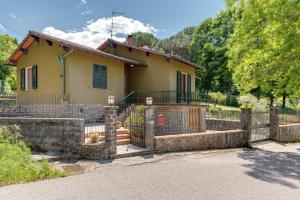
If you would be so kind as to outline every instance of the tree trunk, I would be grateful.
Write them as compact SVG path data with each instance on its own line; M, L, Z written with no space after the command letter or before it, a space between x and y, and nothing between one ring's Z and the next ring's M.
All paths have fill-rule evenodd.
M274 99L274 97L271 93L270 98L270 107L273 107Z
M285 108L286 106L286 94L283 94L282 101L282 108Z

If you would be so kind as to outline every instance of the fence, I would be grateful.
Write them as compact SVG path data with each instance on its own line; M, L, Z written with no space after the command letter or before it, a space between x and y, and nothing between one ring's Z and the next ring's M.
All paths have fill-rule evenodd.
M80 118L84 119L86 123L104 123L103 119L104 113L102 104L97 105L77 104L75 100L67 96L62 97L61 95L53 94L6 94L4 95L0 95L0 117L35 117L58 118Z
M205 123L204 118L205 120L205 112L203 112L203 110L200 106L198 107L189 107L181 109L176 110L162 110L156 109L155 114L155 134L158 135L176 134L200 132L204 130Z
M296 123L300 123L300 113L299 111L289 110L280 110L279 113L279 124L287 124Z

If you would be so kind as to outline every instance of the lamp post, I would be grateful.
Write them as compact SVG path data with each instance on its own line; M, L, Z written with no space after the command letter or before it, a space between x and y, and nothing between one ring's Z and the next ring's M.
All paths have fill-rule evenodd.
M153 98L151 97L146 97L146 104L149 106L153 104Z
M115 103L115 96L108 96L108 105L113 106Z

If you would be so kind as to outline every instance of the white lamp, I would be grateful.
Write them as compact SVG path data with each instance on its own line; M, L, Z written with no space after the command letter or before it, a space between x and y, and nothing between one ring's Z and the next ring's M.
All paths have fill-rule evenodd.
M146 104L148 105L152 105L153 102L153 98L151 97L146 97Z
M115 103L115 96L108 96L108 105L114 105Z

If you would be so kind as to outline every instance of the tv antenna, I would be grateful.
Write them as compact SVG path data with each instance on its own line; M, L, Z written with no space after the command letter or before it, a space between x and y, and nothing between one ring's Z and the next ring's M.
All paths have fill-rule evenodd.
M118 15L124 15L127 13L117 12L116 10L115 8L112 12L111 23L111 35L110 33L111 37L112 40L113 35L113 30L115 27L116 23L114 21L114 17L116 17Z

